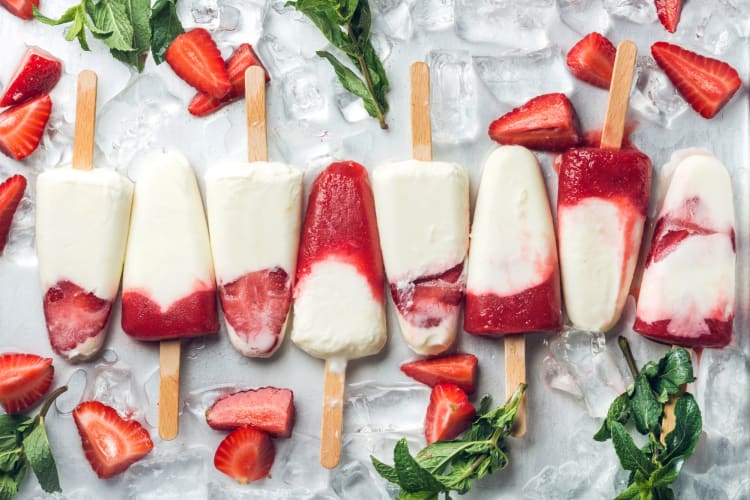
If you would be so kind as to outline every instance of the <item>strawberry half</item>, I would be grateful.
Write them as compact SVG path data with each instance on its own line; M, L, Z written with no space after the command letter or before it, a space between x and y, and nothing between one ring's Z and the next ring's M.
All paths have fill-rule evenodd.
M682 0L655 0L655 6L660 21L669 33L675 33L680 19L682 8Z
M653 57L688 103L702 116L709 119L716 115L732 97L742 85L739 75L733 67L723 61L706 57L665 42L657 42L652 45L651 50Z
M0 5L10 12L12 14L22 19L29 20L33 19L33 14L32 5L38 7L39 5L39 0L0 0Z
M147 430L136 421L123 419L114 408L105 405L97 401L88 401L80 404L72 413L81 438L85 455L98 477L103 479L112 477L123 472L133 464L148 454L153 448L153 443Z
M272 387L265 387L257 389L238 392L218 399L206 412L206 419L209 426L218 430L232 430L242 427L251 426L279 438L287 438L291 436L295 413L292 390L286 389L279 389Z
M0 184L0 253L1 255L7 242L9 235L14 215L21 201L27 185L25 177L19 175L15 175Z
M259 66L264 69L266 82L270 82L270 76L250 44L244 43L239 46L233 53L227 61L227 69L232 88L229 94L221 99L217 99L205 93L199 93L194 96L188 108L189 112L196 116L206 116L216 111L226 105L243 97L245 93L245 71L252 66Z
M17 105L40 95L49 93L56 85L62 75L62 65L61 61L45 51L37 47L29 47L0 99L0 107Z
M165 59L179 77L198 90L218 99L224 98L232 89L226 66L219 50L208 31L202 28L197 28L177 36L165 52Z
M273 464L275 456L274 444L268 434L251 427L243 427L229 434L220 444L215 453L214 462L216 469L231 477L241 484L246 484L267 477Z
M545 151L563 151L580 144L581 136L577 115L571 103L565 95L560 93L553 93L539 96L532 99L523 105L507 113L491 123L489 130L490 138L501 144L514 144Z
M0 403L8 414L18 414L32 406L46 394L53 380L54 370L51 358L44 358L31 354L8 353L0 356Z
M461 388L453 384L446 383L436 385L432 391L425 421L425 436L428 445L438 441L450 440L458 436L469 427L476 414L476 412L467 395Z
M40 142L49 118L52 106L52 102L49 96L45 94L22 104L8 109L0 114L0 151L17 160L24 159L35 151Z
M468 394L475 392L478 359L473 354L456 354L432 359L416 361L404 364L400 368L403 373L416 380L431 387L444 383L455 384Z
M599 33L594 32L587 35L572 47L568 53L566 60L568 68L575 77L583 81L604 89L609 89L615 62L616 48L611 41Z

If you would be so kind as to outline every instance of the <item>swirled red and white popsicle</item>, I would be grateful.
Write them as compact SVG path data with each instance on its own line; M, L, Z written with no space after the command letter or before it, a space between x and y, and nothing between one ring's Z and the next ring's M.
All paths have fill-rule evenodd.
M732 186L726 167L707 150L693 149L676 153L672 161L675 166L656 224L641 283L634 330L656 341L690 347L724 347L731 341L734 314L736 253Z

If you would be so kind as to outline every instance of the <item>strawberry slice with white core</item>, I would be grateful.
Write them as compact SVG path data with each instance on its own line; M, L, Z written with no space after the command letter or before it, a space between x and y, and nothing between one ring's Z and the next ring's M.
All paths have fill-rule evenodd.
M177 36L165 52L165 59L179 77L198 90L217 99L223 99L232 89L226 66L219 50L208 31L202 28L197 28Z
M454 439L469 427L476 414L475 408L470 402L466 393L454 384L445 383L436 385L432 390L425 420L425 435L427 444Z
M231 477L241 484L245 484L268 477L275 458L275 449L272 441L268 434L251 427L243 427L229 434L220 444L215 454L214 463L216 469Z
M51 112L52 102L49 96L45 94L20 105L8 109L0 114L0 151L8 156L17 160L21 160L32 154L38 146L44 133Z
M15 175L0 184L0 254L2 253L8 240L13 218L20 203L23 197L27 184L26 178L20 175Z
M594 32L587 35L572 47L568 53L566 60L567 65L574 76L583 81L604 89L609 89L616 55L616 49L612 42L599 33Z
M8 414L18 414L29 408L41 399L48 390L53 380L54 372L51 358L44 358L31 354L8 353L0 355L0 403Z
M24 55L17 68L16 72L11 78L0 100L0 107L17 105L43 94L49 93L56 85L62 75L62 64L60 60L47 52L37 47L30 47Z
M683 5L683 0L655 0L655 6L660 21L667 31L671 33L675 33L679 22Z

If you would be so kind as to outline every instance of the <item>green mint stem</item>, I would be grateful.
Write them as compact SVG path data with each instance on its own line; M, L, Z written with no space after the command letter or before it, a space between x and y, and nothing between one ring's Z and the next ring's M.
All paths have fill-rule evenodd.
M38 416L45 419L46 415L54 401L62 394L68 390L68 386L61 386L52 392L47 399L44 404Z
M638 369L632 352L627 339L622 336L618 336L618 342L619 346L625 358L632 375L635 380L638 376L639 371Z
M368 89L376 105L376 110L377 118L380 124L382 130L388 129L388 126L385 120L382 108L377 98L367 65L362 51L358 51L356 57ZM359 47L359 43L356 35L350 23L347 26L348 34L355 47Z

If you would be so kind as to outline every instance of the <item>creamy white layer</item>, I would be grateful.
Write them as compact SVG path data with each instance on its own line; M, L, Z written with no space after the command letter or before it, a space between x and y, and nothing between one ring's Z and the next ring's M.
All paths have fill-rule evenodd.
M293 327L291 335L294 343L309 354L322 359L333 358L354 359L378 353L385 344L387 337L384 308L382 303L373 296L370 285L353 265L330 258L313 265L309 273L297 283L294 303L295 311Z
M110 169L96 169L89 171L74 170L70 166L46 171L37 178L36 241L40 276L44 293L60 281L67 280L102 299L113 300L119 288L130 221L133 185L129 180Z
M205 176L207 212L215 270L219 284L228 284L249 272L278 267L283 268L292 278L295 273L300 233L303 181L303 174L295 168L279 163L265 163L223 162L212 167Z
M494 151L486 160L479 189L472 228L467 287L474 294L492 294L502 297L515 295L546 281L558 266L555 232L546 189L540 168L533 153L521 146L503 146Z
M131 228L127 250L122 289L144 292L165 310L176 301L191 294L198 283L208 286L214 286L214 276L209 238L201 197L194 173L186 158L178 152L151 155L145 160L136 183Z
M397 314L400 327L405 340L411 349L417 354L427 356L432 356L440 354L444 352L454 344L458 328L458 321L461 311L460 307L455 307L450 314L445 315L439 326L435 327L423 327L412 324L401 314Z
M561 206L558 211L560 238L559 245L565 307L569 318L577 328L590 331L607 331L618 321L628 294L637 260L645 217L626 200L608 200L600 198L587 198L572 206Z

